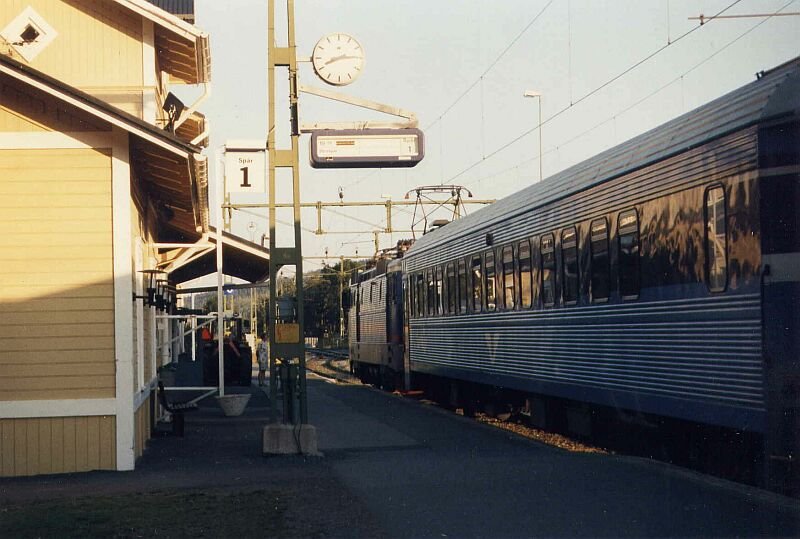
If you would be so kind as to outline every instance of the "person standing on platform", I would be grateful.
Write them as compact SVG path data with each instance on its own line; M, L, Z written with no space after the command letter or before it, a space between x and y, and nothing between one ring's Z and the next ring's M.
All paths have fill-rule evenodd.
M258 377L258 385L263 387L265 379L265 375L269 362L269 341L266 333L261 333L261 340L258 344L257 349L257 357L259 370Z

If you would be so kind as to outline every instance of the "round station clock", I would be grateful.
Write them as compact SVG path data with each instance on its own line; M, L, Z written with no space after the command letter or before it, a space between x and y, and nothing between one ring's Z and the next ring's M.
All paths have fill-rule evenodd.
M312 64L317 75L324 81L330 84L340 86L350 84L356 80L364 67L365 57L363 49L356 39L346 33L334 33L320 39L314 48L312 56Z

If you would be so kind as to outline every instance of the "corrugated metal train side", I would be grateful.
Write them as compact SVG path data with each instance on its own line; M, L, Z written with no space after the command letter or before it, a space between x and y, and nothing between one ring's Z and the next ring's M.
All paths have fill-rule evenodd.
M758 81L450 225L422 237L403 258L407 336L406 376L441 379L450 390L474 384L716 426L761 435L764 447L764 481L771 487L782 481L797 481L797 458L800 445L800 217L800 58L764 74Z

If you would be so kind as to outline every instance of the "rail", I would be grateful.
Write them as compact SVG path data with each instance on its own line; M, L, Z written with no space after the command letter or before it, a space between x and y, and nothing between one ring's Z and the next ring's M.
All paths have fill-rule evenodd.
M309 346L306 346L306 351L308 352L335 359L347 359L349 356L349 351L346 349L322 349Z

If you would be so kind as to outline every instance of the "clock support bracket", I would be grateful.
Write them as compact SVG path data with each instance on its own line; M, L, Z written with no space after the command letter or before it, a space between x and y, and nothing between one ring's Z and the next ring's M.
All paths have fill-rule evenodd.
M357 97L351 96L321 88L313 87L300 84L297 89L302 93L308 94L376 111L405 119L405 122L379 122L370 120L349 122L328 122L305 124L301 124L300 132L307 133L320 130L390 129L415 128L419 125L416 115L412 112L396 107Z

